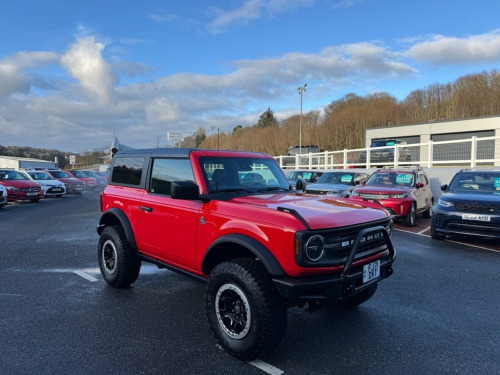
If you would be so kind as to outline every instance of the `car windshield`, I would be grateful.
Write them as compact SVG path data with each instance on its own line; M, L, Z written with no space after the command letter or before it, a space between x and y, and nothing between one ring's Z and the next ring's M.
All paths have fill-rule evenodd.
M72 171L73 175L78 178L88 178L89 176L84 173L85 172L79 171Z
M289 172L286 177L290 181L296 181L299 179L303 179L307 181L309 181L311 178L313 174L313 172L305 171L292 171L294 172Z
M452 180L448 189L450 191L454 191L464 193L491 193L500 194L500 172L493 173L493 172L479 172L475 173L458 173Z
M413 173L409 172L376 172L370 177L366 183L366 185L388 186L397 187L410 187L414 186L414 177Z
M394 140L375 140L377 141L372 141L371 146L372 147L377 147L390 146L394 146L397 142Z
M53 180L53 176L52 178L48 173L42 172L28 172L29 175L35 180Z
M351 185L353 182L355 174L354 173L338 172L327 172L322 175L316 182L318 184L334 184Z
M16 171L12 170L7 170L9 171L4 170L2 171L0 171L0 180L28 180L28 178L22 174Z
M282 171L274 160L270 159L234 157L201 157L199 161L204 173L204 179L209 192L245 192L249 193L271 191L290 190L290 185Z
M50 171L50 175L51 174L56 178L69 178L73 177L68 173L63 171Z

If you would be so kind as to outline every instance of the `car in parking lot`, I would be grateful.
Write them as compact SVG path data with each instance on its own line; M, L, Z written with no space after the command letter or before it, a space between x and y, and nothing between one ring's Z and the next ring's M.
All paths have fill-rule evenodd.
M7 205L8 201L7 200L7 192L6 188L2 185L0 183L0 208L1 208L6 205Z
M25 200L38 201L44 197L42 189L40 185L21 173L12 169L0 169L0 184L4 186L7 191L7 200L10 201Z
M108 183L106 178L100 173L96 171L88 170L82 170L81 172L85 173L87 175L95 180L98 188L104 188Z
M403 140L391 138L385 138L383 139L377 139L372 141L370 145L370 164L393 163L395 158L395 149L398 148L398 162L411 162L411 155L408 148L404 147L407 143ZM358 160L359 163L366 163L367 155L366 151L362 151L359 155Z
M380 169L374 172L367 181L365 185L355 188L351 194L351 198L359 201L368 200L376 200L381 204L397 219L403 220L405 226L412 227L415 225L416 215L422 213L424 218L430 218L432 214L432 208L434 204L434 200L429 179L421 166L413 168L388 168Z
M349 198L354 188L368 179L370 175L365 171L358 171L351 169L347 171L346 170L328 171L322 174L313 184L307 185L306 192L310 194L314 194L334 196L346 198Z
M486 169L465 169L456 173L450 183L441 186L442 194L434 208L431 223L431 238L443 241L447 235L470 236L484 238L500 238L500 170Z
M81 192L85 191L85 183L73 177L72 175L65 171L57 170L45 170L45 172L49 173L51 176L64 183L66 188L66 192L69 194L81 193Z
M64 183L56 179L46 172L40 171L23 171L27 176L36 182L41 185L45 197L60 197L66 194L66 188Z
M75 178L81 181L85 184L85 189L88 190L93 190L97 188L97 184L96 180L88 175L84 172L80 170L70 170L66 171L66 172L70 174Z

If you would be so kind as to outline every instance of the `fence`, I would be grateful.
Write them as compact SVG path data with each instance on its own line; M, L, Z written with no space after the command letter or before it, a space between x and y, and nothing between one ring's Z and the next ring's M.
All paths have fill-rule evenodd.
M441 166L452 167L500 166L500 137L496 137L476 137L458 140L399 145L348 150L330 151L289 156L276 156L275 158L283 169L303 169L364 168L387 166L397 166L420 165L428 168Z

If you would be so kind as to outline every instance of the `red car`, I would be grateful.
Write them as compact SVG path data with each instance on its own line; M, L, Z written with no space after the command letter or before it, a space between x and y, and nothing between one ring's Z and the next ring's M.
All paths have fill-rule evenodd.
M70 174L77 179L83 182L84 182L86 191L87 190L93 190L97 188L97 184L96 180L88 175L82 171L78 170L74 170L70 171L64 171Z
M64 183L66 188L66 192L69 194L82 193L85 189L85 183L77 179L67 172L59 170L46 170L45 172L49 173L51 176Z
M374 173L371 176L363 186L355 188L352 193L351 199L362 201L363 200L376 200L382 204L396 219L402 219L405 226L411 227L415 225L416 215L422 213L425 218L430 218L432 214L432 208L434 201L429 179L421 167L415 168L385 169L378 170Z
M0 169L0 184L4 186L7 191L7 201L25 200L38 201L44 197L44 193L40 185L17 171L8 169Z

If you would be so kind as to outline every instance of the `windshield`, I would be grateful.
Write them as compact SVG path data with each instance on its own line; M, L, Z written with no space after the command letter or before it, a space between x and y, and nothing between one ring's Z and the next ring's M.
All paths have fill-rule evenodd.
M209 192L257 192L285 190L289 191L290 185L282 171L273 159L247 158L221 157L201 157L199 161L204 175L205 183Z
M366 183L366 185L390 186L395 187L410 187L414 186L414 177L413 173L409 172L376 172L370 177Z
M50 171L50 174L54 176L56 178L72 178L72 177L69 173L62 171Z
M318 184L334 184L351 185L353 182L355 174L354 173L336 172L327 172L322 175L316 182Z
M449 191L453 191L467 193L496 193L500 194L500 172L494 173L476 172L478 173L458 173L452 180L448 189Z
M378 147L389 146L393 146L398 142L394 140L376 140L371 142L371 147Z
M0 180L28 180L28 178L22 174L16 171L12 170L7 170L9 171L4 170L2 171L0 171Z
M75 177L82 178L88 178L89 176L83 172L81 171L76 171L76 170L72 172Z
M48 174L44 172L28 172L29 175L35 180L53 180L53 178Z

